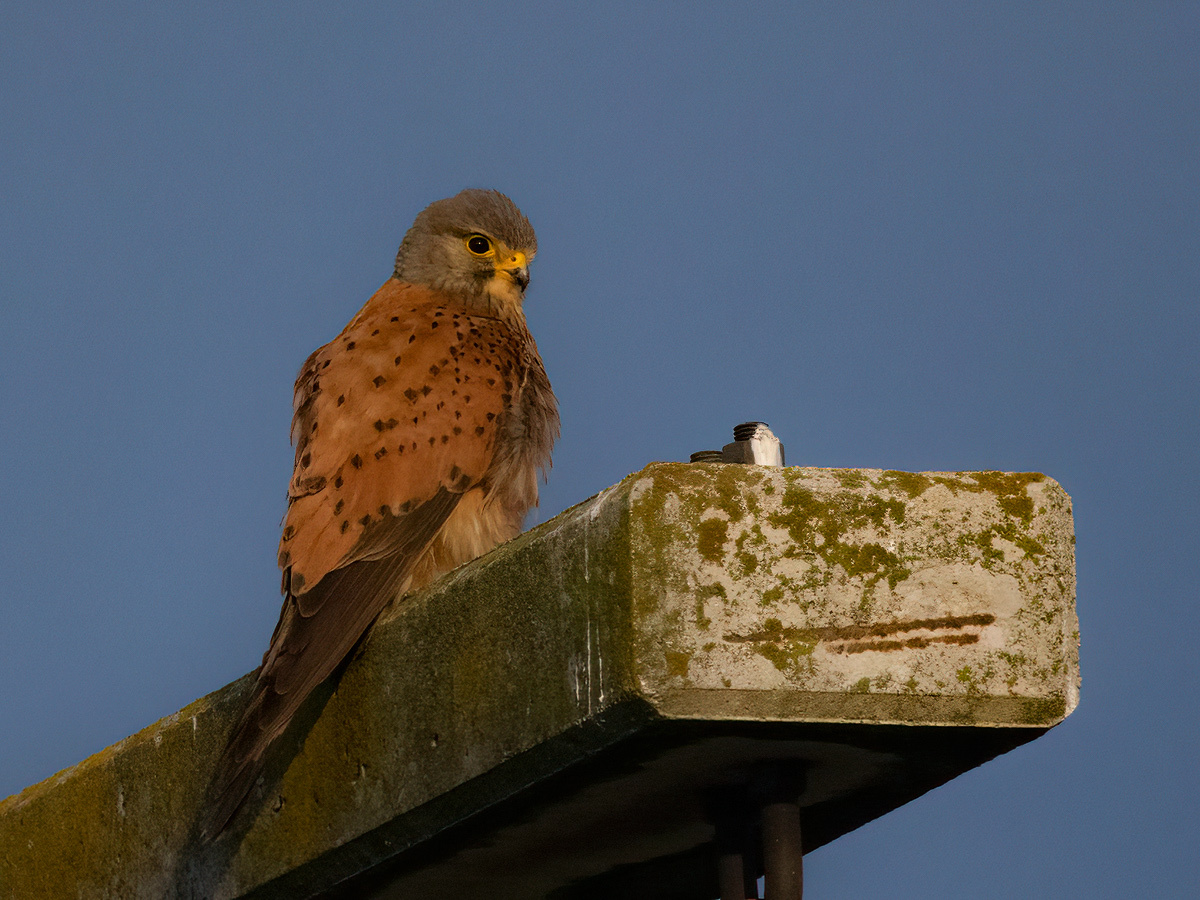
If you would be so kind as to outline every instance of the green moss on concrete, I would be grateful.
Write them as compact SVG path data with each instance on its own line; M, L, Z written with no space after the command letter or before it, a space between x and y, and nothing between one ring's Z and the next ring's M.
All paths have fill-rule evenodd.
M664 464L647 469L636 515L643 535L661 549L665 582L655 582L654 602L671 595L691 596L691 617L658 613L670 647L677 651L716 627L720 617L746 615L735 611L750 596L763 615L782 616L791 624L774 638L759 640L746 649L768 660L795 685L829 663L814 654L822 639L816 631L795 626L809 617L850 614L850 622L866 626L908 596L903 586L916 574L963 563L1018 580L1023 595L1037 595L1042 589L1028 582L1030 564L1056 551L1041 532L1036 506L1062 508L1062 490L1030 491L1044 477L1035 473L978 473L922 474L894 471L785 469L772 471L734 466L695 466ZM948 668L937 686L931 669L916 673L917 690L982 696L997 690L1016 693L1054 674L1025 668L1019 672L998 658L987 661L985 652L967 673ZM966 632L842 642L840 652L883 654L934 648L970 647L980 639L973 626ZM699 601L704 579L713 577L708 567L682 578L671 567L680 552L722 569L718 580L731 588L722 611ZM1061 602L1052 608L1020 610L1031 629L1053 628L1064 614ZM907 673L890 690L909 692ZM977 501L952 498L964 494L986 494ZM638 577L659 575L656 563ZM709 653L721 658L721 642ZM845 589L858 593L851 604ZM1070 586L1059 590L1069 600Z
M778 585L762 592L760 599L760 605L765 606L770 606L775 604L784 598L784 589Z
M1046 476L1040 473L1008 473L992 471L966 473L962 476L933 476L933 480L948 487L953 491L989 492L997 496L999 506L1007 514L1028 525L1034 513L1033 501L1027 490L1029 485L1046 481Z
M768 660L779 670L785 674L794 677L811 669L811 657L816 644L809 644L789 639L784 639L779 644L764 643L753 645L753 651Z
M750 644L752 651L769 661L780 671L789 676L796 676L806 671L811 671L812 662L811 657L819 641L819 634L815 631L792 629L785 629L778 618L768 618L763 624L763 632L760 639Z
M964 665L956 671L956 677L959 683L965 686L969 694L979 692L979 685L971 665Z
M934 484L933 480L927 476L921 474L892 470L884 472L880 478L874 483L876 487L883 490L900 489L911 499L918 497L926 490Z
M743 527L734 542L734 555L739 567L735 574L739 577L744 578L753 575L759 568L761 562L759 554L769 543L763 534L760 526L756 521L747 529Z
M819 537L834 543L842 533L871 525L878 529L889 528L889 523L903 524L905 517L905 504L901 501L877 495L865 495L848 491L821 498L814 491L797 484L792 484L785 490L783 500L784 510L769 517L771 524L786 528L796 545L806 548L820 543Z
M666 668L669 676L687 679L689 666L693 656L693 652L686 652L667 650L664 654L666 661Z
M1014 532L1003 536L1022 550L1027 557L1035 557L1045 553L1045 547L1041 542L1030 536Z
M720 562L723 558L725 547L728 537L728 522L722 519L711 518L701 521L697 528L697 549L702 557L711 562Z
M892 590L912 573L899 555L879 541L856 536L863 531L884 535L905 522L907 499L926 490L933 482L925 477L893 472L882 477L883 484L903 495L899 497L861 491L870 483L866 474L856 470L838 470L833 473L847 489L833 496L819 495L803 484L803 472L783 470L788 482L784 488L781 507L765 516L770 525L787 530L793 544L784 550L784 557L816 557L825 564L809 569L805 577L793 584L800 592L827 584L839 568L843 578L860 580L864 607L870 607L877 585L885 582ZM727 564L730 577L746 580L772 568L760 550L768 544L758 521L742 524L748 513L759 509L758 497L750 482L771 484L762 470L736 466L696 466L665 464L654 467L665 485L651 483L638 502L638 513L656 524L643 530L663 565L654 564L654 569L669 570L668 560L661 557L673 543L689 540L706 562ZM788 590L781 584L764 590L762 602L768 605L785 597ZM671 516L665 514L668 497L679 506ZM725 515L712 516L714 509Z
M858 469L840 469L834 471L834 476L841 485L843 487L849 490L857 490L866 486L869 482L866 473Z
M735 557L740 568L739 575L743 577L753 575L759 566L759 560L757 556L749 552L744 551L736 553Z
M991 569L994 563L1004 562L1004 552L993 545L992 539L995 534L995 528L987 528L978 532L967 532L960 535L957 541L964 551L964 556L970 559L970 554L967 548L973 548L978 551L980 560L985 568Z
M856 539L849 534L867 529L883 535L904 522L907 510L903 501L886 496L857 493L848 490L832 495L820 495L805 486L793 482L784 491L782 509L768 517L770 524L787 530L793 544L783 552L788 556L817 557L825 563L825 568L811 570L802 588L813 588L829 581L834 567L839 567L847 578L862 580L861 608L867 611L871 607L876 585L885 580L892 589L911 575L911 571L899 556L876 541Z
M1046 698L1027 698L1022 701L1023 714L1021 721L1028 725L1052 725L1062 720L1066 713L1066 703L1062 697L1048 697Z
M992 525L977 532L968 532L959 536L958 542L961 547L973 547L978 550L980 559L985 568L993 569L995 564L1007 562L1003 549L995 547L994 538L1000 538L1016 546L1025 557L1033 558L1046 553L1044 544L1021 529L1025 526L1011 519ZM1008 505L1010 509L1020 505L1014 501Z
M897 584L910 576L911 572L895 554L876 543L866 543L861 545L847 544L840 544L832 546L825 557L833 564L840 565L850 577L867 576L867 585L872 586L880 580L886 580L893 589Z
M1014 689L1022 676L1026 674L1028 660L1023 652L1010 652L1001 650L995 652L995 657L1002 663L1005 668L1003 679L1010 691Z

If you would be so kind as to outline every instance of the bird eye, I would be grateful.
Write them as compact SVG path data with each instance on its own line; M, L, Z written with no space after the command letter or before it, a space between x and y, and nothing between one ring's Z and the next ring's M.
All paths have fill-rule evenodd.
M481 235L473 235L467 238L466 244L469 251L473 254L479 256L489 255L492 251L492 244L489 239Z

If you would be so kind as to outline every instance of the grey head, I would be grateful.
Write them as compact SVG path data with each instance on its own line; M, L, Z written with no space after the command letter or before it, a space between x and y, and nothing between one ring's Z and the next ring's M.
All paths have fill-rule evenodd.
M528 266L537 250L536 236L530 223L510 198L495 190L467 189L452 197L432 203L419 214L403 239L396 258L395 277L401 280L430 287L472 304L479 303L500 310L520 303L529 280Z

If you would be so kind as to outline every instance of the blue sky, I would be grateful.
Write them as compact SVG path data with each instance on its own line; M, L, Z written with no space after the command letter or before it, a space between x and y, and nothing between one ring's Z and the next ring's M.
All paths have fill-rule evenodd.
M275 549L289 468L291 381L308 352L331 338L386 277L402 233L423 205L470 185L503 189L530 215L540 239L526 310L563 408L563 433L537 522L654 461L722 444L738 421L769 421L794 464L932 470L1039 470L1059 480L1075 499L1083 676L1082 706L1057 730L808 856L809 890L818 897L1192 897L1200 895L1200 718L1194 686L1200 377L1200 10L1186 3L540 4L333 4L14 3L0 22L0 355L0 797L50 775L255 667L279 612Z

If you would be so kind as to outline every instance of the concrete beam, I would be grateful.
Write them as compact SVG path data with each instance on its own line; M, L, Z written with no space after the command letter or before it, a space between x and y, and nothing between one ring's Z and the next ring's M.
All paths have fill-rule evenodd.
M1078 668L1071 500L1053 480L1032 474L786 469L700 463L651 465L387 611L338 683L311 700L231 831L204 854L195 853L190 827L213 764L249 688L249 675L83 762L0 803L0 898L544 896L713 897L717 881L715 827L729 798L752 792L765 771L785 768L798 778L805 850L810 850L1059 723L1078 703Z

